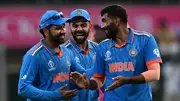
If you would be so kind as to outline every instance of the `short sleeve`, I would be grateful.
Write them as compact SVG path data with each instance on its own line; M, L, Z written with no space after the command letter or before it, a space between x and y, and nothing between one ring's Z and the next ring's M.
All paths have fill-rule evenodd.
M23 58L22 68L21 66L19 81L18 86L18 94L26 98L30 98L28 99L39 101L39 100L43 101L41 100L52 101L58 101L62 99L62 96L58 89L54 91L49 91L40 89L34 86L33 83L35 80L39 72L39 68L41 67L40 63L40 59L37 58L37 57L29 55L28 55Z
M144 56L146 64L146 66L147 66L153 63L158 63L156 62L161 63L162 63L161 55L160 54L156 41L153 36L150 36L148 40L147 41L147 42L144 47Z
M102 53L99 47L97 49L96 56L96 60L94 68L94 75L92 75L96 78L104 78L105 76L105 65Z

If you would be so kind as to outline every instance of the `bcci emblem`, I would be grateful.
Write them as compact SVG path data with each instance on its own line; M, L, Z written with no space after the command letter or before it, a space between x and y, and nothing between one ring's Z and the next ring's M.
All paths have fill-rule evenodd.
M105 55L105 61L107 61L111 59L111 52L108 50Z
M54 62L50 60L49 59L48 66L49 67L48 70L51 71L56 69L54 66Z
M137 55L137 49L135 48L133 48L129 50L129 55L133 57Z
M79 15L83 14L82 13L79 9L76 14Z
M69 67L72 65L70 63L68 59L66 62Z

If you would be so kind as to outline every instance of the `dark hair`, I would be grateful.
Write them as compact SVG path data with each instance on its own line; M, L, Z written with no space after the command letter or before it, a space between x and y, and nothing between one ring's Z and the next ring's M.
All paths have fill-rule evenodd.
M45 39L45 35L42 29L40 30L39 31Z
M97 24L95 24L94 27L94 29L101 29L101 27Z
M44 39L46 37L44 33L43 29L40 29L39 32L43 35ZM49 28L53 25L50 25L45 28L49 29L51 29Z
M120 5L109 5L111 6L107 6L101 10L101 16L102 16L107 13L108 13L108 16L111 17L116 17L120 18L123 23L127 23L128 19L127 21L128 16L126 11L125 8Z

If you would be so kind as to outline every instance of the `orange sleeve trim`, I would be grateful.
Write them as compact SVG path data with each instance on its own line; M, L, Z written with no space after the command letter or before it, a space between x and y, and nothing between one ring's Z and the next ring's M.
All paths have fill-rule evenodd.
M106 75L100 74L96 74L94 73L93 77L98 78L104 78L105 76Z
M146 66L147 66L154 63L162 63L162 60L160 59L156 60L151 60L147 62L146 61Z

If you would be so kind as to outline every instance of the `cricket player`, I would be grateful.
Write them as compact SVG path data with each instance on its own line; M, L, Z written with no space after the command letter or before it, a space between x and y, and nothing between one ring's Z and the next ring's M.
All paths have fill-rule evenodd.
M150 33L136 31L131 28L127 28L128 16L126 10L122 6L118 5L111 5L106 7L101 10L102 23L102 27L105 31L107 35L108 39L100 43L97 50L96 59L95 69L93 78L90 80L88 80L85 74L81 74L77 72L71 73L71 78L79 87L87 89L98 89L104 84L105 88L104 101L152 101L152 93L150 85L150 82L157 80L159 80L160 76L160 64L162 62L158 47L154 38ZM103 82L105 78L105 76L107 81Z
M62 101L70 99L77 94L76 89L70 90L68 90L69 79L69 75L70 71L78 71L82 73L85 71L80 65L76 63L73 57L73 55L71 51L63 46L60 46L60 44L64 43L65 33L65 23L68 19L69 18L64 18L62 12L58 12L54 10L49 10L41 17L39 28L40 26L40 31L44 38L38 43L34 46L24 55L22 65L20 72L19 82L18 87L18 94L28 99L26 100L29 101Z
M68 49L72 50L74 56L77 63L81 65L85 70L89 70L87 76L89 78L91 78L93 75L93 70L92 72L95 63L96 53L97 44L87 39L89 35L91 27L90 16L88 12L86 10L82 9L77 9L73 11L72 11L70 15L69 25L71 34L72 34L72 38L65 43L65 47L70 48ZM80 91L79 89L79 94L77 96L73 97L72 101L99 101L99 91L97 90L91 90L81 89Z

